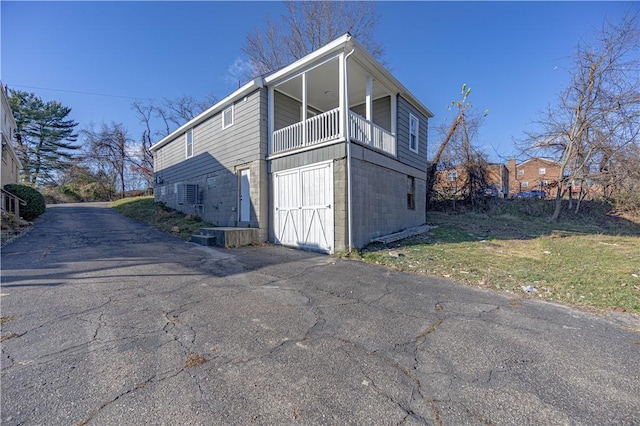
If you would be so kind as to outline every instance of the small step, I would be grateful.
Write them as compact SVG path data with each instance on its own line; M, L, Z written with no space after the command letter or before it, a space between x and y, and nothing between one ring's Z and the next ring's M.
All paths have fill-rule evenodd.
M256 228L219 227L214 227L212 228L200 228L200 235L193 235L191 241L204 245L215 246L227 248L238 247L259 243L259 230Z
M213 228L200 228L200 235L207 236L213 236L215 237L219 232L221 228L215 227Z
M216 244L216 237L211 235L192 235L191 238L191 242L192 242L205 246L215 246Z

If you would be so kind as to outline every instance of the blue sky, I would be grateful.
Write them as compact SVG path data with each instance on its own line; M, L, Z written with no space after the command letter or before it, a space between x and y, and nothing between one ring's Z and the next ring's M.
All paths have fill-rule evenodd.
M200 99L209 93L221 99L238 87L231 68L242 58L241 46L247 33L263 24L266 14L276 17L285 12L281 2L15 2L3 0L0 4L1 34L0 75L3 83L12 88L34 92L45 100L57 100L72 108L72 117L85 129L90 123L119 122L124 124L133 138L138 139L142 130L130 106L134 99L161 99L189 95ZM593 28L601 27L604 19L619 21L626 11L640 11L639 3L625 2L376 2L380 17L376 37L385 47L385 59L393 74L435 114L429 125L433 128L452 116L445 106L458 96L461 85L465 83L472 88L471 100L476 110L489 112L476 141L496 161L516 154L513 141L524 137L524 131L533 129L532 123L568 82L567 68L577 43L591 38ZM429 143L435 146L439 136L431 131Z

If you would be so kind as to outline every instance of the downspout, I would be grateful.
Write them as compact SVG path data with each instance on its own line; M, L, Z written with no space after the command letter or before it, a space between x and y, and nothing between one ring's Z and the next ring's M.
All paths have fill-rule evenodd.
M350 55L354 53L355 49L354 47L344 58L345 65L344 68L344 72L345 102L345 123L344 121L345 129L347 157L347 177L348 181L347 190L347 197L348 235L348 252L351 253L353 244L352 229L352 184L351 161L351 147L349 127L349 107L348 84L348 71L347 60Z

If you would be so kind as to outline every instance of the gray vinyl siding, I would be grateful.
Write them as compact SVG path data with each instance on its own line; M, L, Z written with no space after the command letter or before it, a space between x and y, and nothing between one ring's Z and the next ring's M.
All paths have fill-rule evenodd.
M272 173L304 166L326 161L342 158L346 157L346 151L344 142L342 142L302 152L296 153L283 157L276 158L270 161L269 173Z
M278 130L301 121L300 116L301 106L301 102L282 93L276 90L274 93L274 103L275 107L274 114L274 130Z
M390 96L385 96L387 97L380 98L373 101L373 122L377 125L388 131L391 131L391 100ZM366 108L365 104L360 104L349 108L355 113L365 117L366 113Z
M178 136L158 150L155 155L156 175L162 182L156 185L155 197L156 201L162 201L171 207L187 213L197 215L216 226L247 226L260 228L261 239L266 241L268 220L266 185L267 125L267 97L265 89L259 89L234 103L234 118L232 126L222 129L222 114L226 107L217 114L204 121L193 128L193 156L185 159L185 138L184 133ZM250 220L246 223L238 223L239 173L241 169L250 169L250 191L251 205ZM177 204L176 184L198 184L200 202L196 205Z
M422 170L426 170L427 154L428 119L402 97L398 95L397 100L397 160ZM409 115L412 114L419 119L419 141L417 154L409 149Z
M266 155L266 125L261 117L261 107L266 111L266 97L260 89L234 104L234 124L222 130L222 111L214 116L193 128L193 156L187 159L185 153L185 134L181 134L157 151L156 174L162 178L164 183L180 182L198 176L219 171L225 169L232 171L235 166L257 159L262 158Z

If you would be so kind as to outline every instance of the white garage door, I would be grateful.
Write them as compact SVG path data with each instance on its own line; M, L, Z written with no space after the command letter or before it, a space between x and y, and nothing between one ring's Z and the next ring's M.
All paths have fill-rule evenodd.
M334 244L333 213L333 170L332 163L324 163L311 166L274 173L275 210L274 221L276 243L309 249L332 253Z

